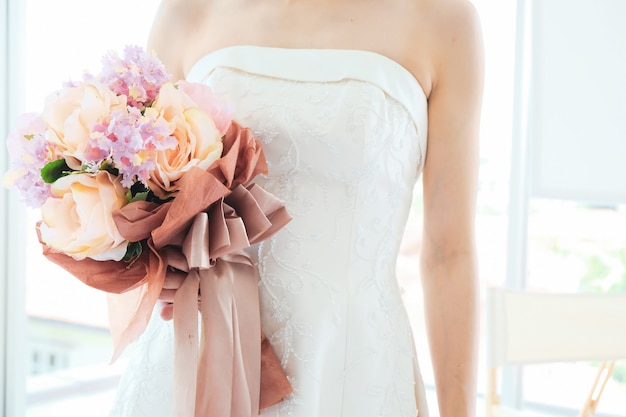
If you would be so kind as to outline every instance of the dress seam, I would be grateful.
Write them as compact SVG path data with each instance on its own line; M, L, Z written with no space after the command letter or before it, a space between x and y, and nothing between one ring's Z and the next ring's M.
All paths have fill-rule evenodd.
M342 377L341 417L345 416L345 401L348 366L347 355L349 338L348 334L350 327L348 323L350 319L351 280L352 271L351 267L356 251L350 251L347 261L347 268L346 291L345 295L346 299L345 316L345 331L344 354ZM350 229L350 236L349 243L356 249L355 235L358 222L353 218ZM353 202L353 210L356 210L362 191L362 179L360 178L357 184L357 188L355 192L355 196ZM366 158L366 154L362 146L361 153L361 167L365 167Z

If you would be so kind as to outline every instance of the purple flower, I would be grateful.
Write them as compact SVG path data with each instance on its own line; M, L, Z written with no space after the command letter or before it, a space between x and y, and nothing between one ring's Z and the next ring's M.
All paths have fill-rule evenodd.
M92 172L96 172L107 165L117 169L122 179L121 182L124 187L129 188L138 180L147 186L147 182L150 177L150 172L154 170L157 151L176 148L177 143L176 139L172 134L173 128L154 109L148 108L142 113L136 108L128 106L127 111L117 111L113 112L99 124L93 126L87 153L88 158L86 170Z
M160 88L170 77L161 61L145 52L142 48L135 46L127 46L124 50L124 58L119 57L115 52L109 52L103 59L103 69L98 78L102 82L110 87L116 94L127 96L129 105L136 107L142 110L154 100Z
M51 184L48 184L43 181L39 172L27 171L15 181L12 185L16 187L20 192L23 199L26 205L32 208L39 208L51 195Z
M20 192L27 205L35 208L40 206L50 195L50 185L45 183L41 177L40 171L46 164L58 158L54 151L45 139L46 125L39 114L33 113L26 113L19 116L16 121L16 128L7 136L7 146L9 154L11 170L4 176L4 183L8 186L15 186Z

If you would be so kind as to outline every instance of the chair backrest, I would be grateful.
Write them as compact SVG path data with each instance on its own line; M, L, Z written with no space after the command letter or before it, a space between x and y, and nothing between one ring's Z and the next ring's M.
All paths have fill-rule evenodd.
M518 291L496 288L488 288L487 293L487 365L493 367L508 365L556 362L567 362L593 360L613 360L626 358L626 294L573 294Z

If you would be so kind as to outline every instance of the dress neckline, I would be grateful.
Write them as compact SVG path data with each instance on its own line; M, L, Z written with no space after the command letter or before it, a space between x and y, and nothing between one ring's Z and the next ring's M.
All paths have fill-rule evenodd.
M426 97L425 91L419 81L411 71L397 61L385 55L372 51L361 49L327 48L299 48L277 47L242 44L222 47L209 52L199 58L190 68L187 74L187 79L198 71L198 67L201 67L204 61L210 60L215 55L223 55L235 51L239 51L242 49L254 50L258 53L266 52L270 54L278 54L282 53L298 55L338 55L342 54L354 56L361 56L365 59L370 58L390 65L411 79L411 83L416 85L424 97Z
M388 95L403 104L416 123L421 122L427 109L427 99L424 90L419 82L409 70L396 61L384 55L369 50L341 49L287 48L250 45L235 45L216 49L199 58L190 68L186 76L187 81L202 82L218 67L225 67L263 76L308 82L330 82L348 79L363 81L376 85ZM285 65L285 59L288 59L289 65Z

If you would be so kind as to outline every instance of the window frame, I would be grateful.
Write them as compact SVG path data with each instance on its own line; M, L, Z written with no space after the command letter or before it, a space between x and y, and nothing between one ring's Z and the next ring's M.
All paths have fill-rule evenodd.
M532 109L534 99L531 84L534 69L533 51L542 43L534 23L537 21L535 5L541 0L510 0L516 2L515 23L515 53L513 99L513 111L511 144L509 192L507 266L504 288L519 290L528 290L528 277L529 226L532 202L545 196L536 195L532 189L531 178L532 169L531 158L533 126ZM524 366L505 366L502 371L500 392L502 404L515 409L526 409L545 414L566 414L579 411L579 405L563 406L547 403L538 402L527 399L524 390ZM599 411L596 416L617 417L616 415ZM576 201L576 198L569 199L555 196L554 200L569 201Z
M15 191L2 187L0 194L0 216L2 220L4 232L0 234L0 265L1 270L0 297L0 359L2 374L0 381L0 408L3 416L18 416L25 415L25 347L26 343L25 332L26 322L24 306L24 269L22 260L24 259L24 213ZM0 52L2 63L0 67L0 136L6 138L11 121L15 119L23 107L19 92L22 86L22 81L19 70L21 61L20 51L21 33L23 29L23 4L18 0L0 0L0 19L4 24L4 30L0 32ZM2 145L0 153L0 171L3 175L9 167L7 147Z

